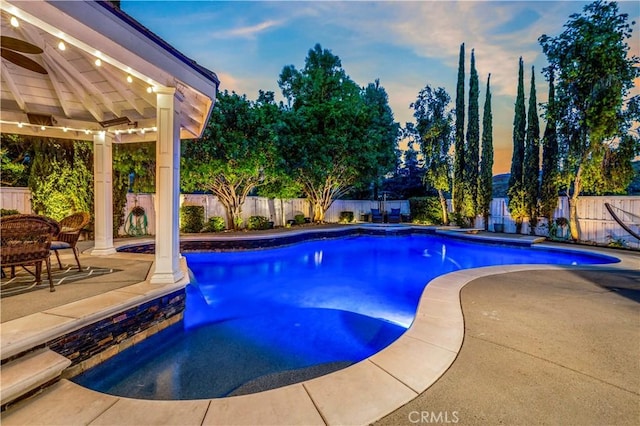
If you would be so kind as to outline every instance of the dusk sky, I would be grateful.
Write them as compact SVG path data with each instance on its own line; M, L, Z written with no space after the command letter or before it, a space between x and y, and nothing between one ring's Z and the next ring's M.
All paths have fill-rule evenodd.
M466 43L465 106L468 102L468 83L471 49L475 49L476 64L480 81L480 116L484 103L487 75L491 73L495 160L494 174L504 173L510 170L514 108L517 85L518 58L522 55L525 66L525 92L528 104L532 64L534 66L538 102L546 102L548 87L541 70L546 66L546 59L537 40L540 35L558 36L571 13L580 13L587 2L575 1L403 1L397 2L322 1L121 1L123 10L185 54L216 73L221 81L220 89L244 94L255 100L259 89L272 91L282 100L277 80L284 66L290 64L302 69L308 51L317 43L339 57L346 72L358 85L364 86L378 78L387 92L395 120L403 125L414 119L409 105L425 85L445 88L452 98L451 107L455 104L459 44ZM619 2L620 10L637 23L633 26L632 52L640 56L640 8L637 1ZM541 135L546 124L541 120Z

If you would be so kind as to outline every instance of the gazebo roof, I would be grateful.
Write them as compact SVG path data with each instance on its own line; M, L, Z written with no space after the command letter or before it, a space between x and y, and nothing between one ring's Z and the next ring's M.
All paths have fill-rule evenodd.
M0 0L2 45L0 120L3 133L14 133L59 138L92 140L94 132L105 131L119 134L121 142L156 140L156 90L175 88L181 101L179 120L181 139L200 137L214 104L219 81L215 74L185 56L111 3L102 1L57 1L53 2Z

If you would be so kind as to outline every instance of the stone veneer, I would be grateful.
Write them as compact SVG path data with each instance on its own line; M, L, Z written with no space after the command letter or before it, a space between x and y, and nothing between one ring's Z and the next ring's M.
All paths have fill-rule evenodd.
M71 360L72 364L63 374L63 378L70 378L92 367L171 325L181 320L185 309L186 291L182 289L172 293L111 316L48 342L45 346Z

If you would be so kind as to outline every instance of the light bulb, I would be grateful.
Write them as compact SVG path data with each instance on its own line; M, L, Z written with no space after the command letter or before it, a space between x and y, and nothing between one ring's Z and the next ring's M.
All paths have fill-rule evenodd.
M95 65L99 67L101 66L102 62L100 58L97 58L95 61Z
M58 44L58 49L62 51L65 51L66 50L66 46L64 42L61 39Z
M11 16L10 20L10 24L14 27L16 28L19 27L19 23L18 19L14 16Z
M132 83L133 81L133 77L132 79L131 75L127 75L127 78L126 79L128 83Z

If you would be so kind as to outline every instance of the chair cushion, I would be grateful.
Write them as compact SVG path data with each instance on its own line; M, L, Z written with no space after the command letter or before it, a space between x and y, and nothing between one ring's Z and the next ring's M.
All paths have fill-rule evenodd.
M391 210L391 214L395 215L399 215L400 213L400 208L392 208Z
M71 248L71 245L68 243L60 241L52 241L50 249L53 250L58 250Z

